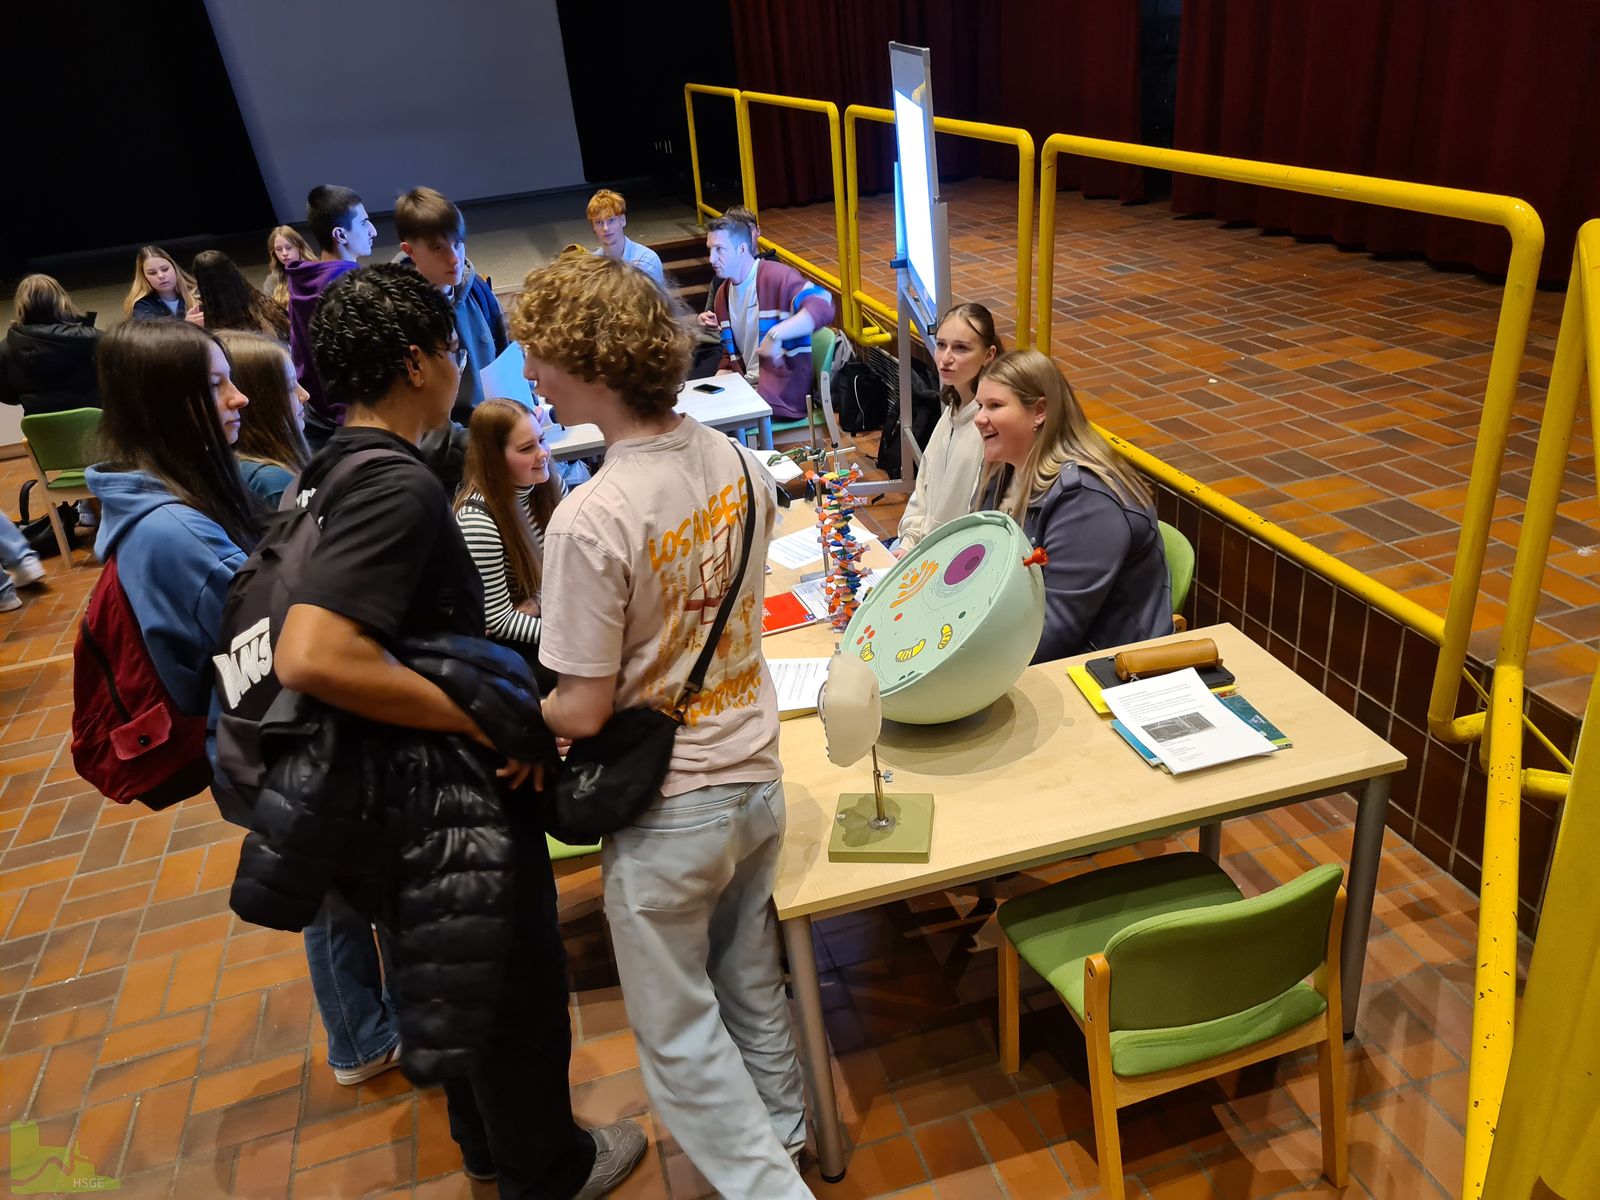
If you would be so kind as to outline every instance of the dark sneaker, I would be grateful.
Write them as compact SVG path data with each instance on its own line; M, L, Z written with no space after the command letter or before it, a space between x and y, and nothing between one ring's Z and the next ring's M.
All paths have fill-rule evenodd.
M478 1182L494 1182L497 1178L497 1170L487 1152L479 1152L469 1155L463 1149L463 1172L468 1178Z
M634 1169L642 1157L647 1146L647 1138L642 1128L634 1121L622 1120L609 1125L588 1130L596 1143L597 1153L594 1165L584 1186L573 1200L597 1200L610 1194Z

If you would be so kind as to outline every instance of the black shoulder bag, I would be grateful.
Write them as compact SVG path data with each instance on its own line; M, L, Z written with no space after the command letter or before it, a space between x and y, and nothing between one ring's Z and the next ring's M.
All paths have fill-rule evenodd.
M701 652L670 713L638 706L614 712L594 736L575 740L549 794L545 814L545 829L558 840L575 845L589 844L630 825L658 797L669 768L676 734L688 709L701 690L713 656L739 594L753 544L753 528L757 512L754 489L743 453L738 453L748 491L740 563Z

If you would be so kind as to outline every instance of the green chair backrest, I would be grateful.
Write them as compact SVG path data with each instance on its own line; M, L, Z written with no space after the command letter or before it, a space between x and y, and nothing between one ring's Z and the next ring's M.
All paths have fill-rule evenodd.
M832 370L832 363L836 346L837 333L833 328L825 326L813 331L811 338L811 347L813 363L814 379L820 381L822 374Z
M1237 1013L1276 997L1298 983L1323 963L1327 948L1329 924L1343 869L1338 865L1324 864L1269 892L1233 903L1185 910L1143 919L1112 936L1104 952L1111 969L1111 1030L1147 1029L1189 1025Z
M1172 609L1175 613L1181 610L1192 585L1196 562L1195 551L1186 537L1178 530L1165 522L1158 522L1169 576Z
M22 432L34 456L43 470L51 472L86 468L95 461L94 442L102 414L97 408L82 408L55 413L27 415L21 419Z

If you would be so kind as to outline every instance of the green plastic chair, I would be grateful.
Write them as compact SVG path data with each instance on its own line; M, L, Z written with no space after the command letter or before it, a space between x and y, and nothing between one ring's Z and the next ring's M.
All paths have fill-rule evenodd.
M596 854L601 850L601 844L583 845L573 846L559 841L547 834L547 843L549 854L552 864L568 861Z
M1339 967L1345 897L1340 866L1325 864L1272 891L1247 899L1217 863L1200 854L1182 852L1091 871L1001 905L1000 1048L1004 1069L1019 1071L1020 962L1026 962L1053 986L1085 1034L1102 1190L1115 1200L1125 1197L1117 1113L1121 1107L1306 1046L1318 1046L1324 1174L1339 1188L1347 1183L1346 1102Z
M86 485L83 471L94 462L94 443L101 417L99 408L81 408L56 413L25 415L20 422L30 462L64 563L71 563L70 546L57 507L60 503L94 499Z
M1192 545L1180 531L1166 522L1159 522L1169 577L1173 613L1181 611L1192 586L1196 564L1196 556Z

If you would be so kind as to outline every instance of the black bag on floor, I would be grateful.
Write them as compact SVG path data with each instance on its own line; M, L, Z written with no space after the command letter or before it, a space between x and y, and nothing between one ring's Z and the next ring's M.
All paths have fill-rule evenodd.
M50 558L59 555L59 547L48 514L35 519L30 519L29 495L38 480L29 479L23 483L19 495L19 512L18 527L32 551L42 558ZM69 545L74 550L79 548L77 536L78 514L76 505L70 502L63 502L58 505L59 513Z
M831 398L841 429L852 434L881 428L886 418L890 403L889 387L862 360L856 359L842 365L832 379Z
M919 448L925 449L940 415L939 385L937 374L933 368L914 358L912 362L913 404L911 428ZM876 465L894 479L902 477L902 454L899 400L890 399L882 428Z

